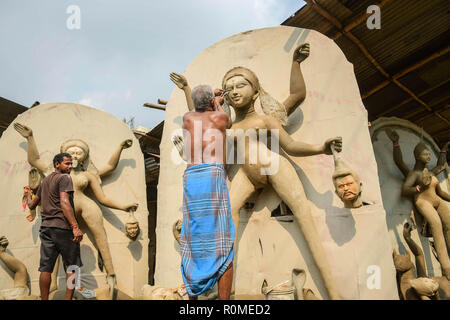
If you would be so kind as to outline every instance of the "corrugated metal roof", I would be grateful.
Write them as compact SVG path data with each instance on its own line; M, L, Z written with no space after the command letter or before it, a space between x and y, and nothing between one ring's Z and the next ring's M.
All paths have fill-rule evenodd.
M437 143L441 145L450 139L449 125L450 115L448 92L449 88L450 62L448 50L450 35L450 0L413 1L409 0L340 0L316 0L312 1L325 10L344 27L364 15L368 6L382 3L381 12L381 30L368 30L365 19L349 32L359 41L376 61L391 77L409 67L446 49L444 54L406 74L399 78L399 82L414 94L415 98L397 85L390 83L371 95L364 95L388 79L374 66L355 43L344 34L335 40L353 66L361 93L364 97L363 101L369 113L369 119L373 120L380 116L395 116L415 122L434 137ZM292 17L285 21L283 25L314 29L332 38L339 34L340 30L317 10L309 4L302 8ZM435 111L439 112L447 120L444 121L425 108L420 102L416 101L417 97Z
M29 109L28 108L9 100L2 97L0 97L0 138L2 134L2 133L19 114L24 112Z

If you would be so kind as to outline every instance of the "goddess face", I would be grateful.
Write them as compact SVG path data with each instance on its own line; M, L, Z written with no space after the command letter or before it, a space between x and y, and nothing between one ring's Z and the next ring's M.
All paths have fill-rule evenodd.
M233 107L238 108L245 107L249 105L255 100L257 92L253 87L249 81L239 74L228 79L225 84L225 90L229 91L228 95L228 99L230 103Z
M83 163L86 158L87 155L85 151L81 148L77 146L71 146L73 147L69 147L66 151L68 153L72 156L72 166L75 168L77 168L80 163Z
M428 149L424 149L420 154L419 157L418 161L419 160L424 163L429 163L431 160L431 153Z

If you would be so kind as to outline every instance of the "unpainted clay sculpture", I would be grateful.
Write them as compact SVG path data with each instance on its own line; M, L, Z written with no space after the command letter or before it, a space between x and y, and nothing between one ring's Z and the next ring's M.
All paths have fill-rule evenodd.
M311 289L304 288L304 285L306 281L306 274L305 270L296 268L295 267L292 271L292 282L294 286L295 289L294 294L294 299L297 300L318 300L320 299L316 297Z
M0 259L10 271L14 273L14 287L10 289L0 289L0 300L13 300L34 299L38 298L34 296L29 296L29 291L27 283L28 277L27 269L23 263L19 260L6 252L6 248L10 244L5 236L0 236Z
M403 162L398 142L398 135L395 131L387 130L387 134L394 144L394 158L397 165L406 178L402 188L402 195L414 198L414 203L417 209L429 224L434 241L436 251L442 270L442 274L450 280L450 261L448 251L450 247L450 210L447 205L446 201L450 201L450 195L441 188L435 174L445 169L445 165L442 165L438 159L438 165L430 172L425 166L431 161L431 152L423 142L418 143L414 150L414 155L416 162L413 170L409 171L407 166ZM446 155L448 143L440 153Z
M179 245L180 243L181 232L182 224L182 219L178 219L173 225L172 227L172 231L175 239L178 243Z
M160 286L156 286L144 285L141 291L141 298L144 300L189 300L184 284L176 288L165 288Z
M70 174L73 182L74 192L74 200L75 214L77 219L82 218L85 223L94 236L95 243L103 260L107 275L107 282L110 288L110 298L112 299L116 282L114 268L105 230L103 224L103 218L101 210L97 204L84 193L87 187L90 187L94 195L101 204L108 207L126 211L137 208L138 204L134 203L123 204L105 195L101 186L101 177L105 176L113 171L117 166L122 150L128 148L132 145L132 140L126 140L122 142L110 158L107 164L99 169L96 168L90 159L89 154L89 147L85 142L79 139L70 139L61 144L60 152L68 152L72 157L72 162L73 168ZM19 123L14 123L14 127L17 132L27 139L28 145L28 161L30 165L38 169L42 174L46 175L52 171L53 165L48 165L41 160L33 134L32 129Z
M226 73L222 81L222 89L228 93L225 97L225 102L234 108L236 115L231 130L256 130L257 134L262 130L266 129L269 133L274 129L279 131L279 145L289 155L299 157L323 154L331 155L331 145L335 145L337 151L341 150L343 139L339 137L328 139L323 145L317 146L294 140L282 126L287 124L287 118L299 106L306 96L306 87L299 64L309 56L309 43L304 43L296 48L293 55L290 79L290 96L281 104L273 98L262 88L256 75L250 70L244 67L233 68ZM230 195L232 217L235 226L239 226L239 212L249 197L258 190L270 185L292 211L299 225L318 268L323 278L325 286L331 299L341 299L338 291L323 247L311 213L312 206L306 196L302 183L298 177L294 167L286 157L280 154L278 170L272 174L268 172L261 174L271 166L263 164L259 156L256 164L250 163L249 158L249 150L258 150L258 145L264 154L268 154L270 148L256 139L248 139L245 144L245 163L240 165L238 170L231 182ZM255 102L258 97L264 114L260 114L255 111ZM186 94L187 81L182 87ZM237 242L235 237L235 247Z
M427 274L424 256L422 249L414 241L411 237L412 224L405 222L403 230L403 236L409 248L413 252L415 259L415 269L408 249L405 255L399 255L395 249L393 253L394 264L397 272L397 280L400 298L404 300L420 300L438 299L442 298L447 299L449 298L449 289L450 283L445 276L428 278ZM415 276L414 272L416 268L417 279Z
M335 187L335 192L344 204L344 208L360 208L363 204L361 197L362 188L362 184L360 180L359 175L346 164L343 160L335 151L332 145L333 156L335 165L335 170L332 175L333 183Z
M134 210L130 209L129 215L125 223L125 233L128 238L134 241L136 240L140 233L140 229L138 220L135 218L134 214Z
M28 186L24 186L24 194L22 200L24 210L26 210L27 196L28 190L30 191L33 199L43 179L43 175L35 168L34 167L30 169L29 174L29 179ZM35 209L27 209L29 210L27 216L26 214L26 219L30 222L34 221L34 220L36 216L36 212L37 208L33 208Z

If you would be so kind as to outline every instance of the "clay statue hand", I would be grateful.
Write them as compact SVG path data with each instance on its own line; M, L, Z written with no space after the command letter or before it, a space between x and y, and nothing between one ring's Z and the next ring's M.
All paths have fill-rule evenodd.
M123 209L124 210L129 212L132 211L136 211L137 207L138 209L139 204L137 203L130 203L132 204L125 205Z
M0 252L5 252L6 249L9 244L9 242L5 236L1 236L3 237L0 237Z
M306 59L309 55L310 51L310 44L308 43L303 43L296 48L294 52L293 59L294 61L298 61L300 63Z
M333 153L331 148L333 145L333 149L337 152L341 152L342 150L342 137L334 137L336 138L331 138L325 141L323 148L324 150L324 154L331 155Z
M413 228L412 224L408 223L405 223L403 229L403 237L406 239L410 239L411 237L411 232Z
M14 123L14 129L25 138L27 138L33 135L32 129L26 126L19 123Z
M182 159L183 158L184 160L184 146L183 137L178 135L176 135L172 137L172 141L177 149Z
M180 89L183 89L188 86L188 84L187 80L183 75L173 72L171 74L170 72L170 77L171 81L175 83Z
M385 131L388 137L394 144L398 144L399 140L399 136L398 133L390 128L386 128L386 130Z
M120 146L123 148L121 149L126 149L131 147L133 143L131 139L126 139L128 140L123 141Z

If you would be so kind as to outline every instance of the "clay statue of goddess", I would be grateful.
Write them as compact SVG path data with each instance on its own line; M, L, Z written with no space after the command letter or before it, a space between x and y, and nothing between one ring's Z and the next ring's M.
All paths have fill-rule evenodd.
M298 177L295 169L286 156L280 154L278 169L273 172L269 172L270 164L264 164L258 156L256 163L249 161L250 154L249 150L258 150L258 147L266 149L259 154L269 154L271 148L259 140L259 132L266 130L270 134L278 133L279 145L289 156L302 157L323 154L332 155L331 147L333 144L339 153L342 149L342 137L329 138L323 145L314 145L294 140L283 127L287 122L287 118L300 104L306 97L306 89L300 65L309 55L309 43L304 43L296 48L293 55L290 78L290 96L281 104L273 98L262 88L256 75L250 70L244 67L237 67L228 71L222 79L222 88L226 93L224 101L235 109L236 117L230 131L236 133L240 128L244 132L249 129L256 130L256 139L246 139L244 155L245 159L244 164L240 164L237 172L231 180L230 197L232 217L235 226L239 226L239 212L249 197L258 190L270 185L292 211L309 247L313 258L322 276L326 288L331 299L340 299L336 284L332 276L331 269L312 216L312 206L306 196L302 183ZM178 74L172 73L171 78L185 93L187 98L189 91L186 79ZM260 114L255 111L255 102L258 98L264 114ZM187 99L188 107L192 109L189 99ZM234 139L239 138L235 134Z
M448 251L450 247L450 210L446 201L450 201L450 195L441 188L438 180L435 175L445 168L439 160L437 165L431 172L425 167L431 160L431 152L423 142L418 143L414 150L414 156L416 161L413 170L409 170L402 160L398 142L398 134L391 129L385 131L394 144L394 160L406 178L402 188L402 195L414 198L414 203L417 209L430 226L438 259L441 265L442 274L450 280L450 261ZM446 153L448 145L447 143L441 153Z
M138 203L121 203L105 195L101 186L101 177L105 176L113 171L117 166L122 150L128 148L132 145L132 140L129 139L122 142L113 154L106 165L97 169L89 158L89 147L85 142L79 139L70 139L61 144L60 152L67 152L72 156L73 168L70 174L73 182L74 190L74 201L75 213L77 220L81 218L92 233L97 247L102 258L107 275L107 282L110 288L110 298L112 299L116 282L114 269L111 255L106 233L103 224L103 219L102 212L98 205L84 193L87 187L90 187L99 203L105 206L116 209L127 211L137 209ZM52 171L52 165L48 165L40 159L36 143L33 134L32 129L19 123L14 123L14 127L17 132L27 139L28 145L28 162L46 176L46 175Z

